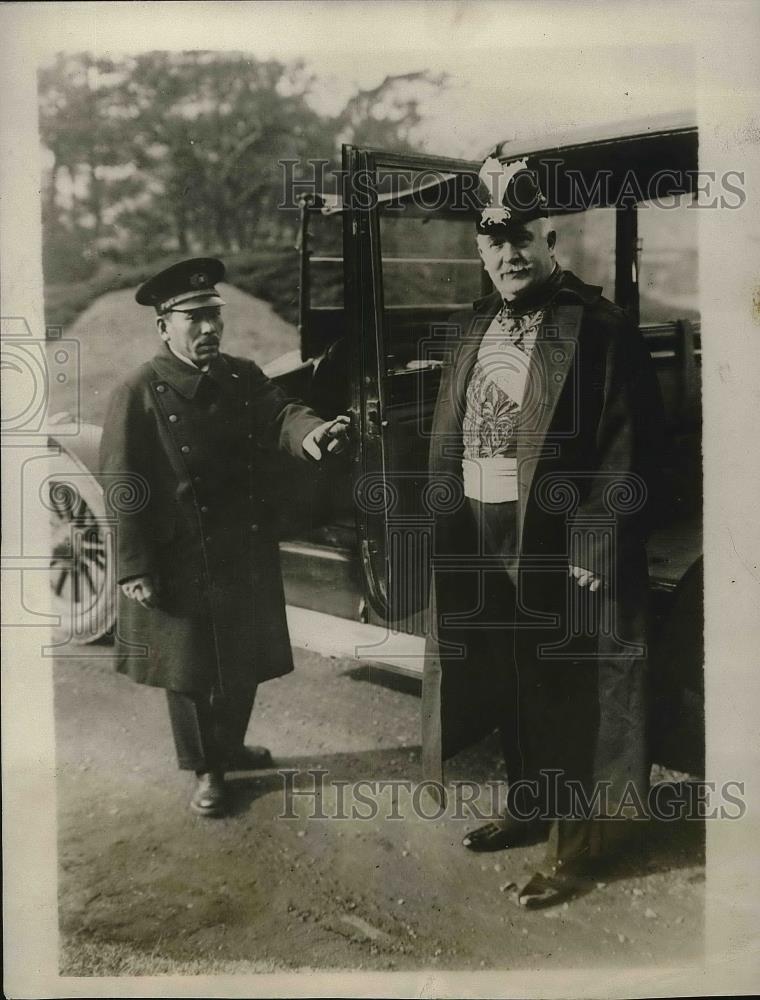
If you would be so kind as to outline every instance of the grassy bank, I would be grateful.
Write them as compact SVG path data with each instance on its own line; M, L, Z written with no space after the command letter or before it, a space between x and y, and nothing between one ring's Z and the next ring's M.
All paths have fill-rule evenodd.
M298 309L298 258L295 249L241 254L225 256L228 282L270 303L275 311L284 319L292 323L296 322ZM93 277L83 281L60 284L46 284L44 288L46 325L66 328L96 299L109 292L137 286L151 275L178 259L175 255L149 261L136 266L124 266L111 263L104 264Z

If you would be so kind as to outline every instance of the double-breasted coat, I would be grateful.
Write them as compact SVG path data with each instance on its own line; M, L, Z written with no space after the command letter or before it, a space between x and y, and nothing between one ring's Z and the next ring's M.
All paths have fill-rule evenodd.
M119 592L117 625L118 669L140 683L189 692L221 691L229 696L293 669L287 626L274 514L268 501L269 479L266 451L279 448L305 460L301 442L322 421L308 408L290 399L252 361L221 354L204 374L164 348L114 391L105 421L100 450L102 485L115 532L118 582L147 573L159 582L158 608L147 609Z
M645 541L658 498L663 418L661 398L649 353L640 334L620 309L569 272L562 272L547 306L530 362L518 437L518 609L511 639L526 702L527 736L533 768L559 768L580 782L610 781L613 795L630 779L645 787L650 773L646 737L646 659L648 578ZM496 292L450 321L455 340L453 364L444 371L432 425L429 474L460 499L436 517L431 610L433 633L427 641L423 690L423 753L426 776L442 782L444 760L504 722L505 664L492 629L472 627L480 596L478 562L481 550L461 486L462 432L467 383L483 336L503 302ZM581 566L603 576L603 587L594 595L568 579L568 563Z

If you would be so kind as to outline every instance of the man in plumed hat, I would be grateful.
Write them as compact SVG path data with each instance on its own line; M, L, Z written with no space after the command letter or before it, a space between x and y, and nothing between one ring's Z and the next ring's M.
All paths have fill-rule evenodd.
M438 516L433 564L433 635L428 642L423 690L423 750L427 777L443 780L442 761L497 727L501 735L509 785L505 814L471 831L462 842L471 851L496 851L524 845L549 835L545 863L518 893L521 905L546 906L569 897L624 827L608 818L646 799L649 775L645 722L645 675L647 572L645 544L658 478L658 447L662 437L662 406L649 354L640 334L620 309L557 262L556 241L537 170L526 160L504 164L491 156L480 171L491 198L477 220L476 244L495 291L451 320L454 363L444 370L431 431L430 478L460 483L461 502Z
M136 292L137 303L153 309L161 345L155 356L124 380L112 395L103 431L100 460L104 481L111 485L122 478L138 501L116 507L119 490L108 489L115 526L119 596L117 633L118 669L139 683L165 688L179 767L195 772L197 778L190 805L201 816L221 816L228 806L224 772L272 765L268 750L243 745L258 683L293 670L274 520L268 499L263 462L267 450L280 449L306 461L320 461L324 453L342 451L348 441L348 417L326 422L271 382L254 361L221 353L223 300L216 286L224 280L224 263L214 258L197 258L179 262L146 281Z

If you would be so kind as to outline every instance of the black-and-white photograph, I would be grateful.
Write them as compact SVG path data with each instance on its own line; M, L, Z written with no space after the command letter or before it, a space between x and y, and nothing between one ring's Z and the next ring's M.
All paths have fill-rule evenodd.
M751 609L758 604L757 543L750 492L754 353L741 365L744 329L757 335L760 292L737 305L736 340L716 325L720 257L733 278L756 269L758 238L748 225L757 150L757 7L725 4L746 89L734 101L712 89L706 4L283 3L23 5L16 26L32 53L14 76L1 195L12 222L3 245L4 651L10 661L4 729L6 858L40 840L50 875L29 897L12 881L5 917L45 908L47 994L6 937L7 995L302 996L646 996L714 989L715 905L754 914L751 784L758 779ZM734 967L720 956L727 994L758 980L748 928L731 932ZM745 230L756 261L729 267ZM732 397L744 414L732 435L722 402ZM730 65L726 36L715 40L714 65ZM45 730L37 745L24 717Z

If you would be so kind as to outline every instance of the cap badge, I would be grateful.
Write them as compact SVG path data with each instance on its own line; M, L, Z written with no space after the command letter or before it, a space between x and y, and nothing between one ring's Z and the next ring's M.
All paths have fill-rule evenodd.
M482 211L481 216L481 225L486 227L503 224L510 220L512 215L511 210L506 207L490 207Z
M190 275L189 282L193 288L199 288L208 284L208 278L206 274L202 272Z

